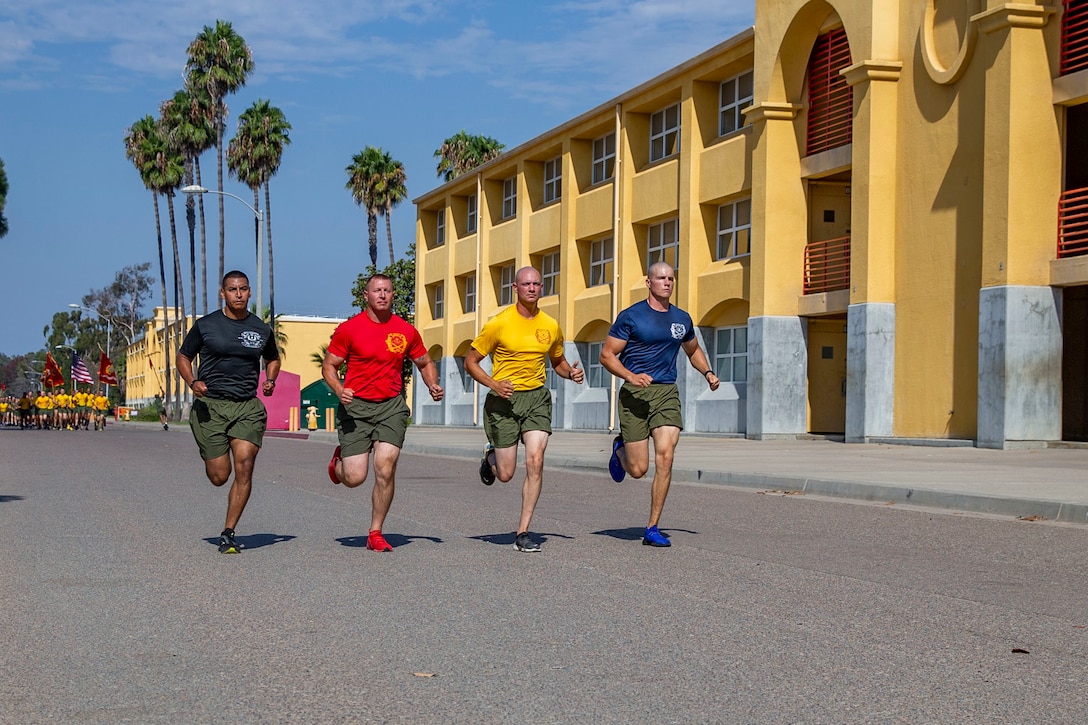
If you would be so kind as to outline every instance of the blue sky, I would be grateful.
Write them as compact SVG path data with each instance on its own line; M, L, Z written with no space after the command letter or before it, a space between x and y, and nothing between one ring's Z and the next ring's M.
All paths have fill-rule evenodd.
M151 261L158 280L153 202L122 149L125 130L181 87L187 44L207 25L227 19L251 47L256 69L244 88L229 98L228 138L234 134L238 115L260 97L281 108L293 127L280 171L271 184L278 313L337 316L352 315L351 286L368 261L365 216L344 187L351 157L368 145L379 146L405 165L410 199L438 186L433 151L458 129L491 136L512 148L702 52L753 24L754 0L593 0L552 2L429 0L350 0L310 3L286 0L253 0L164 2L160 0L37 0L31 3L7 3L0 11L0 150L10 186L5 213L11 231L1 242L0 352L14 355L40 349L52 315L112 281L115 272L127 265ZM237 201L226 199L226 267L254 271L252 213ZM393 236L398 257L414 239L414 208L408 200L392 212ZM217 203L213 195L206 198L210 287L216 287ZM201 157L204 185L215 189L215 155ZM223 189L250 201L251 191L227 178ZM388 263L383 223L379 223L379 267ZM182 200L176 202L180 242L187 246Z

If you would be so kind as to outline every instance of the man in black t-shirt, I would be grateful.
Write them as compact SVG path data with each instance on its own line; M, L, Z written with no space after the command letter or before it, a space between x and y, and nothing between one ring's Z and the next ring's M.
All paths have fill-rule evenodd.
M183 342L176 360L177 370L196 396L190 415L191 428L206 467L206 475L215 486L222 486L230 477L233 463L234 480L229 493L225 527L219 538L219 553L238 553L241 547L235 542L234 531L250 495L254 463L262 443L267 420L267 410L256 397L262 359L266 361L263 395L272 395L280 368L279 354L271 327L247 310L251 293L247 275L235 269L223 277L220 293L224 307L197 320ZM199 358L198 374L194 374L193 359Z

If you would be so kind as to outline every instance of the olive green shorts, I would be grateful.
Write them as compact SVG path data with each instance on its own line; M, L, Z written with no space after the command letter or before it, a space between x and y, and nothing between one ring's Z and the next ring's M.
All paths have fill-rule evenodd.
M515 391L511 399L506 399L492 392L486 396L484 408L484 430L490 443L496 448L507 448L517 444L523 432L538 430L551 434L552 403L551 392L547 387L543 386L529 391Z
M342 457L366 454L371 450L375 441L390 443L399 448L403 447L410 412L404 398L399 395L384 401L368 401L354 398L346 407L342 402L337 409L337 426Z
M626 442L646 440L654 428L665 426L674 426L683 429L683 422L677 384L652 384L645 389L626 383L620 389L618 399L618 411L622 438Z
M245 440L259 447L262 446L267 420L267 410L257 398L239 401L202 397L194 400L190 415L190 426L202 458L207 461L225 455L230 449L229 439L238 439Z

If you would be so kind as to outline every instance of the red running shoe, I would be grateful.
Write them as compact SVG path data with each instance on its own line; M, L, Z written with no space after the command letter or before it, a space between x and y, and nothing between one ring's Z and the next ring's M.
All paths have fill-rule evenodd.
M393 547L384 539L380 530L371 530L368 535L366 548L373 551L384 552L389 552L393 551Z
M334 484L340 484L341 482L336 473L336 463L341 460L341 447L337 446L334 451L331 459L328 465L328 473L331 480Z

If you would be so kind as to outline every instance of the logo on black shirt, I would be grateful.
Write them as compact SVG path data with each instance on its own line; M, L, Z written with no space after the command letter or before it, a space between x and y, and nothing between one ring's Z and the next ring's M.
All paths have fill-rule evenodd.
M264 347L263 337L259 332L253 331L244 331L240 334L239 338L243 347L258 349Z

